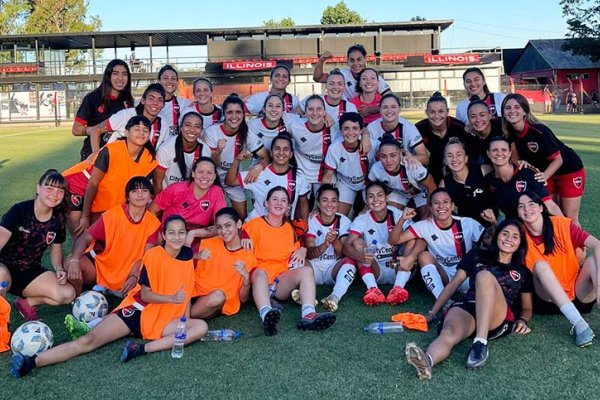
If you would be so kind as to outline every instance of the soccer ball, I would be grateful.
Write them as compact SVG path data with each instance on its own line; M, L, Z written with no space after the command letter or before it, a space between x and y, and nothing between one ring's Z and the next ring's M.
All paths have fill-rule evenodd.
M53 346L53 334L50 328L45 324L39 321L31 321L23 324L13 333L11 340L11 348L13 353L19 353L28 356L32 356L36 354L47 350Z
M103 318L108 312L108 302L104 295L98 292L92 291L86 291L79 296L75 301L73 305L72 312L73 316L80 321L89 322L96 318Z

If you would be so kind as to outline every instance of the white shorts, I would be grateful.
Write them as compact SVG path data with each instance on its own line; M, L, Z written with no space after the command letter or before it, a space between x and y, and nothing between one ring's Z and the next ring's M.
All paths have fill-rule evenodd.
M386 259L382 262L378 261L379 269L380 273L377 279L377 284L391 284L395 283L396 275L396 270L392 268L386 267L386 262L391 259Z
M388 197L388 201L398 203L406 207L410 199L414 199L415 206L416 208L427 205L427 193L422 192L413 196L409 196L397 190L393 190L391 194Z
M336 187L339 191L339 201L348 204L354 204L355 199L358 192L360 192L364 200L365 196L365 190L363 189L357 191L353 189L342 181L338 180Z
M310 260L314 272L316 285L334 285L335 281L332 276L332 272L338 260L326 261L326 262L314 260Z
M228 198L233 201L238 202L242 202L246 201L246 196L245 191L242 187L238 186L232 187L224 185L223 184L223 189L227 195Z

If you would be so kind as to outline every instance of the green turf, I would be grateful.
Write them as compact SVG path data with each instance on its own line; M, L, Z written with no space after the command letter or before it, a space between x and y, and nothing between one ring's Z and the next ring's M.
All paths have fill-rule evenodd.
M600 390L600 344L584 350L575 347L568 335L569 325L563 317L535 317L531 324L533 333L524 337L515 335L491 344L491 357L483 370L467 371L464 366L469 343L459 345L447 361L436 367L432 382L419 382L412 368L404 362L403 349L406 342L415 341L426 346L435 336L433 328L427 333L406 332L396 335L370 335L362 332L362 327L369 322L386 321L394 313L408 311L425 313L433 303L417 280L408 284L411 297L406 305L369 308L361 304L362 283L356 283L341 303L337 322L329 331L317 333L301 333L294 327L300 312L298 305L286 304L278 335L271 338L263 337L256 311L252 305L244 305L239 315L227 318L221 317L209 322L211 328L230 327L242 331L242 338L234 343L198 343L188 347L182 360L172 360L167 352L155 354L122 366L118 360L125 339L63 364L38 370L18 382L8 376L8 353L0 354L0 399L53 398L66 395L72 398L145 398L227 398L234 399L293 398L346 398L465 399L554 398L596 399ZM68 128L6 128L0 125L0 214L16 201L32 197L35 192L35 181L48 167L63 169L76 161L81 140L70 135ZM596 217L600 183L599 172L600 116L565 116L543 118L560 137L582 155L588 175L586 193L582 206L581 224L597 237L600 233L600 220ZM55 344L68 340L61 322L69 307L41 307L41 315L55 333ZM592 327L600 332L600 314L595 310L588 319ZM14 312L11 321L14 328L23 321ZM324 295L328 289L319 288L319 294ZM416 113L411 120L420 119Z

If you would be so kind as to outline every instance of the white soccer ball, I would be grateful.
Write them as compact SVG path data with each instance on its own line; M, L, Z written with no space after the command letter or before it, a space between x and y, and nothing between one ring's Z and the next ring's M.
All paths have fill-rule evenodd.
M96 318L103 318L108 312L108 303L106 297L101 293L94 291L86 291L76 298L72 309L73 316L80 321L89 322Z
M53 334L50 328L45 324L39 321L31 321L23 324L13 333L11 340L11 349L13 353L19 353L27 356L31 356L47 350L53 346Z

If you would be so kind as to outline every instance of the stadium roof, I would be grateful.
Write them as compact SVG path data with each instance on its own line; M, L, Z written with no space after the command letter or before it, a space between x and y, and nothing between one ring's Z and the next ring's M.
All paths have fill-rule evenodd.
M38 41L38 46L57 50L118 48L135 46L136 47L188 46L207 45L210 39L216 37L222 37L226 40L236 40L240 38L251 38L258 35L277 36L286 35L337 34L381 31L383 32L437 30L443 31L452 24L454 20L433 20L429 21L418 21L375 23L344 25L311 25L275 28L256 27L240 28L194 29L160 30L152 30L72 33L11 35L0 36L0 47L6 49L10 49L14 47L28 47Z
M533 47L552 69L569 69L592 68L600 68L600 62L592 62L589 57L581 55L575 55L570 51L566 51L562 50L562 44L566 41L562 39L549 39L545 40L530 40L528 44Z

